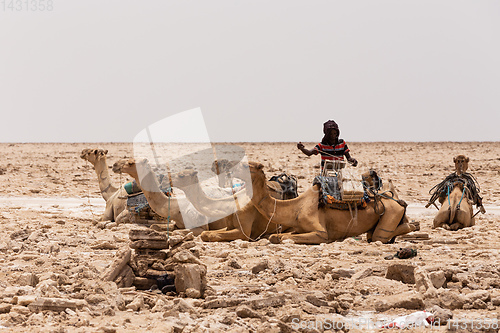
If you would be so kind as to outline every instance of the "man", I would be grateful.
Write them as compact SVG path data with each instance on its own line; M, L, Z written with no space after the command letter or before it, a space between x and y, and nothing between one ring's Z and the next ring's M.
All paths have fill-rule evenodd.
M336 122L332 120L329 120L323 124L323 130L324 136L321 142L316 145L313 149L309 150L305 148L301 141L297 144L297 148L303 152L306 156L321 154L321 168L322 170L326 161L344 161L344 156L346 157L348 162L352 164L354 167L358 164L357 160L350 156L350 151L345 141L339 138L340 131Z

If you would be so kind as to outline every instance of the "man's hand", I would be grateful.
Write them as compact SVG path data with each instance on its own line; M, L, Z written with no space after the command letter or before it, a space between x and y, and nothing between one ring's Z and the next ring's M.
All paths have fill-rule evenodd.
M356 167L358 165L358 161L355 159L351 157L351 158L348 159L348 162L354 167Z
M304 144L303 146L302 142L298 142L300 143L297 143L297 148L301 150L304 149Z

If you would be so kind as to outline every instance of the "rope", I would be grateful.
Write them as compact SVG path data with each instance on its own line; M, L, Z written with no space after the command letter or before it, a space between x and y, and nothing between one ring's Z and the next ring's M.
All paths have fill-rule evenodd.
M88 172L93 173L89 170L91 169L87 169L88 165L86 163L84 166L86 176L88 176L87 185L87 203L88 209L89 209L92 216L92 220L95 220L95 216L90 199L90 180L91 176L87 174L90 173Z
M241 222L238 215L238 211L235 212L240 229L243 235L251 241L258 241L263 235L267 233L268 229L272 219L273 219L276 209L276 203L277 201L275 199L274 203L274 207L273 212L270 218L267 223L266 228L258 237L254 239L249 236L251 235L246 235L244 231L243 230ZM278 228L282 228L280 224Z
M450 187L452 186L448 185L447 187L447 191L448 205L451 206L450 197Z
M449 191L448 187L453 186L458 182L462 183L464 187L467 187L471 200L473 200L476 205L480 202L480 198L479 194L480 192L480 188L478 183L476 179L473 175L468 173L464 173L459 176L455 173L451 173L453 174L448 175L444 180L433 187L429 190L429 194L431 194L431 198L429 200L429 204L433 203L440 197L444 196L444 193L447 193Z
M247 235L244 231L238 214L238 210L233 214L235 214L241 231L244 236L248 239L252 241L257 241L267 232L272 219L273 219L276 210L276 206L277 200L274 200L274 207L273 212L266 226L266 229L255 239L251 238L251 235ZM230 178L231 182L231 186L233 194L234 195L236 194L235 190L233 186L233 177ZM237 198L235 201L237 202Z
M167 239L169 239L169 233L170 217L171 217L170 214L170 206L171 196L168 196L168 208L167 225Z

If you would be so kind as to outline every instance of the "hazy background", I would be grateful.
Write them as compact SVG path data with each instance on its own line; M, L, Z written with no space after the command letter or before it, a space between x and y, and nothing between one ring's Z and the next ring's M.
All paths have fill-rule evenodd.
M200 107L211 141L319 141L322 136L322 123L329 119L337 120L345 141L500 141L500 1L492 1L289 1L124 1L58 1L53 2L53 11L20 11L0 7L0 105L2 126L0 142L77 142L132 141L135 135L150 124L180 112Z

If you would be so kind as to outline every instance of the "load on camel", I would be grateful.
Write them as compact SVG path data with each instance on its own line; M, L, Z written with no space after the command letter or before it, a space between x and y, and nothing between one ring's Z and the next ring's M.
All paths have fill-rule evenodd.
M105 210L101 218L101 221L108 221L121 223L129 221L126 198L127 192L124 187L124 184L117 188L111 184L106 157L108 150L98 149L83 149L81 153L80 157L92 164L97 175L97 177L101 194L106 203Z
M196 171L189 169L171 176L171 184L183 190L193 206L203 215L217 220L209 224L210 231L205 231L201 234L201 238L206 241L229 241L237 239L242 239L246 240L253 239L275 232L279 227L264 219L252 205L243 205L235 214L235 202L250 202L245 190L240 191L236 196L230 195L223 198L211 198L206 195L199 184ZM113 172L123 172L129 174L141 184L141 180L137 171L138 165L143 170L142 185L143 191L152 209L162 216L169 216L169 198L160 190L155 174L146 160L137 162L133 159L117 161L113 167ZM271 191L275 195L279 196L279 192ZM171 210L173 201L171 197L170 202Z
M482 199L479 195L480 189L476 179L469 172L467 174L469 158L464 155L458 155L452 160L455 164L455 171L430 190L431 197L425 207L433 205L439 210L434 219L433 224L433 228L442 227L449 230L456 230L475 225L475 221L474 217L480 212L484 214L485 210L482 204ZM476 214L473 213L473 207L474 203L479 210ZM439 209L435 203L436 199L442 204Z
M287 200L281 200L271 197L266 187L266 177L263 171L263 165L255 162L241 163L234 169L243 168L243 174L246 167L250 171L253 190L252 203L260 213L274 223L293 228L294 232L270 235L270 240L274 242L280 242L287 239L291 239L298 244L317 244L339 240L349 237L367 233L369 241L379 241L386 243L393 241L395 237L415 230L415 226L409 224L406 215L406 205L401 201L389 195L372 190L372 197L362 209L347 210L333 209L326 206L318 207L321 194L321 186L317 183L295 199Z

